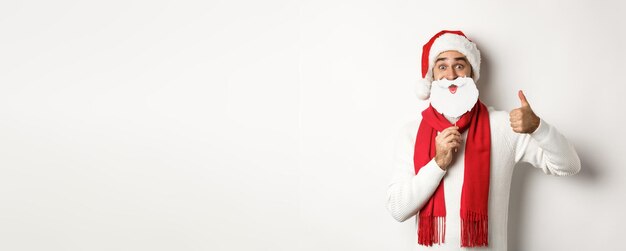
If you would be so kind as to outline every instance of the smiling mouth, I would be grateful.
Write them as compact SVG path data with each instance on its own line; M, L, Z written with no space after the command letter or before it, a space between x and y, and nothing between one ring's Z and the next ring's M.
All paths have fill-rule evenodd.
M454 85L450 85L448 88L451 93L454 94L456 93L458 86Z

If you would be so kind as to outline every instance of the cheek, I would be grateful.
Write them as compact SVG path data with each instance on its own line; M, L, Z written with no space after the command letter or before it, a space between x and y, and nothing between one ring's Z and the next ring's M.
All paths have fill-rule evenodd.
M471 75L471 71L472 73L471 67L465 67L467 68L463 69L463 75L470 77Z
M459 70L456 71L457 75L462 76L468 76L468 78L471 74L471 68L467 67L466 68Z
M433 79L436 80L440 79L442 76L442 72L439 70L435 68L434 70L433 68Z

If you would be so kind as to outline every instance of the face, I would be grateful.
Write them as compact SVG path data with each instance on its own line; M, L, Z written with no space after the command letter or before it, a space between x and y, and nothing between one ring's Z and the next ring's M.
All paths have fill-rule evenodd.
M438 55L433 70L433 80L439 80L444 78L449 80L453 80L459 77L472 77L472 71L471 66L468 61L466 57L462 54L456 51L445 51Z

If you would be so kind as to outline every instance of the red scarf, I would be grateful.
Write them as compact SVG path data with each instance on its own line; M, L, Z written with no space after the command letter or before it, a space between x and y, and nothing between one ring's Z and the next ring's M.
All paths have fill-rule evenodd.
M462 189L460 210L461 224L461 247L488 246L488 209L490 162L490 149L491 145L489 116L488 111L484 104L478 100L472 110L463 115L456 124L459 128L460 133L468 130L467 138L465 146L465 160L464 177ZM439 244L445 242L445 219L446 215L443 179L429 200L421 209L419 213L418 244L431 246L435 243ZM422 112L423 118L419 127L416 140L414 157L415 173L419 172L421 168L434 158L436 154L436 144L435 140L437 133L453 125L441 114L430 106Z

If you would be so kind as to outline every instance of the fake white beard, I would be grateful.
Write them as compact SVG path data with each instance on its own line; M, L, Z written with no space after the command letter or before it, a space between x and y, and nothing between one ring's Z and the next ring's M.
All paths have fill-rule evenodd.
M459 77L454 80L443 79L432 82L430 97L431 105L439 112L446 116L453 117L458 117L471 110L476 103L478 99L479 92L472 78L466 77ZM453 89L456 85L456 90ZM451 88L449 87L455 85Z

